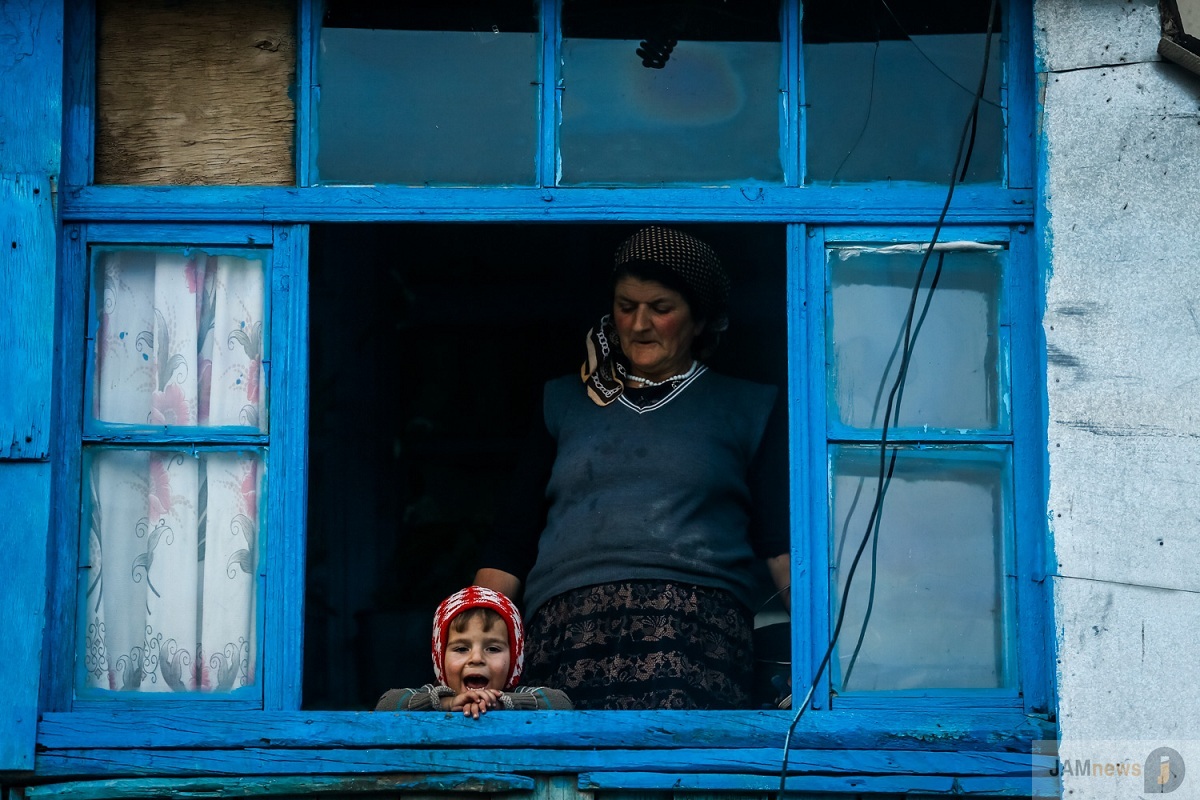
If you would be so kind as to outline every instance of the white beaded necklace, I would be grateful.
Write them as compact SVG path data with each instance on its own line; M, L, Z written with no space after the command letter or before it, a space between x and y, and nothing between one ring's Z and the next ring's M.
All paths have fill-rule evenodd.
M668 378L662 381L654 381L627 373L626 377L630 380L636 381L642 384L643 388L652 388L683 380L695 373L699 365L699 361L693 360L689 369L685 372Z

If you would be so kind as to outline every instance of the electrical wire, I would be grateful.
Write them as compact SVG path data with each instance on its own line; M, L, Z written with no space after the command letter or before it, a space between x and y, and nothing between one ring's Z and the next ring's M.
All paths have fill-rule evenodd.
M918 45L914 37L907 31L899 18L885 0L880 0L881 4L892 18L896 25L917 52L938 72L965 92L971 93L971 89L961 83L953 76L945 70L925 51ZM981 97L980 102L999 109L1001 104ZM991 35L989 22L989 37Z
M877 73L880 44L877 40L872 53L870 80L867 92L867 111L857 136L830 177L831 185L835 183L844 166L857 149L867 131L875 105L874 101L875 83Z
M827 646L802 703L798 706L786 733L780 773L779 800L784 797L791 740L830 661L845 619L849 594L858 564L877 526L877 521L881 513L889 478L887 437L896 397L901 392L917 337L906 335L905 352L895 381L889 393L880 436L880 462L876 496L863 538L858 547L846 577L837 618ZM997 0L990 0L981 75L972 104L971 112L964 124L950 177L945 200L917 273L905 319L906 330L912 326L923 277L948 213L963 162L968 139L974 140L973 132L986 82L990 62L993 25L996 13ZM896 449L892 449L892 463L894 468ZM930 297L934 288L931 284Z
M868 602L856 644L842 679L843 686L848 684L865 638L874 604L878 565L877 558L879 535L882 515L877 515L871 534L872 543L871 562L871 577L868 592ZM920 316L911 331L906 327L904 335L905 343L905 352L911 354L910 344L918 335L926 319L932 299L943 270L945 253L939 254L938 264L933 275ZM894 470L898 451L893 448L889 461L886 478L883 484L882 491L885 495L890 485ZM903 384L898 392L893 424L899 425L899 414L902 401Z

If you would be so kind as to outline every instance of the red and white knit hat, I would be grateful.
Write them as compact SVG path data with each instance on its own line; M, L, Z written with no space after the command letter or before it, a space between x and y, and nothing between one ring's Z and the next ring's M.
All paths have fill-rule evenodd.
M510 690L518 684L523 667L524 653L524 639L522 618L517 608L508 597L501 593L481 586L469 586L449 596L438 607L434 614L432 641L432 656L436 681L445 686L445 652L449 627L453 619L468 609L482 607L494 610L505 620L511 652L509 673L504 684L504 690Z

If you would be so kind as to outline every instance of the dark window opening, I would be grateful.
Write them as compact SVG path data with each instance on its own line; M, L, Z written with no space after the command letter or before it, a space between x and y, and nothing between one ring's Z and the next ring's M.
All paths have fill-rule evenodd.
M310 709L370 709L386 688L421 685L432 680L429 647L432 613L439 600L470 582L477 566L473 555L487 535L525 433L539 406L543 381L578 370L587 329L609 308L609 279L614 249L638 224L498 225L314 225L311 254L311 390L305 641L304 707ZM730 329L709 364L716 371L779 386L785 398L787 377L784 227L764 225L676 225L708 241L720 255L733 279ZM775 697L772 675L786 675L788 632L764 571L760 657L763 702Z
M805 43L864 42L904 39L914 36L925 36L945 34L985 33L987 29L988 2L964 2L958 0L821 0L806 0L803 4L803 37ZM998 3L992 33L1001 32L1002 9Z
M566 0L563 10L563 36L575 38L635 39L651 33L660 33L677 40L700 41L779 41L779 0L758 0L734 3L717 0L683 3L671 0L606 0L602 2Z
M400 3L396 4L365 3L360 0L326 0L322 24L326 27L426 31L458 31L481 32L506 31L537 32L539 27L536 4L530 0L474 0L449 4Z

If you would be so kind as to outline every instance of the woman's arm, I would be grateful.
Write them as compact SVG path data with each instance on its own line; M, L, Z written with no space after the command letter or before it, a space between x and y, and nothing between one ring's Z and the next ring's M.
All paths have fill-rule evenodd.
M482 545L476 565L474 583L504 593L516 602L524 579L535 561L540 535L545 523L546 507L545 493L555 459L557 444L547 429L543 418L539 416L529 430L496 519Z
M773 583L786 609L790 614L789 491L788 435L786 407L778 399L771 412L762 438L749 468L748 482L751 493L754 513L751 522L751 540L757 554L764 558Z
M474 584L488 588L501 593L510 598L516 597L521 588L522 581L511 573L495 568L485 567L477 571L473 581Z

